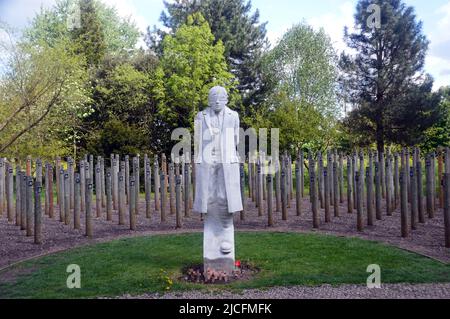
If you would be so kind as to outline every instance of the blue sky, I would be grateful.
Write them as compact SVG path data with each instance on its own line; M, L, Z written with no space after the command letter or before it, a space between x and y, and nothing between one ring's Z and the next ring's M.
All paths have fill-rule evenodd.
M267 31L269 39L273 44L290 26L303 20L317 28L323 27L331 38L338 52L346 48L342 41L343 27L353 25L353 14L357 0L252 0L253 8L258 8L261 16L261 21L268 21ZM424 31L431 43L426 65L426 70L434 76L436 82L435 87L450 85L450 0L403 0L408 4L414 6L419 19L424 22ZM160 13L163 9L163 0L100 0L116 7L122 16L132 16L139 28L143 31L149 25L158 25ZM24 27L39 9L41 5L50 7L56 0L0 0L0 19L19 28Z

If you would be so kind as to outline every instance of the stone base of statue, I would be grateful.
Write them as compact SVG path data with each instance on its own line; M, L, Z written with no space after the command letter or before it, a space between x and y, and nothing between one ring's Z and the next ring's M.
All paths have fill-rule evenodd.
M235 254L234 231L234 227L233 223L234 215L229 213L226 206L212 205L208 208L208 212L205 216L204 227L204 267L205 275L208 271L211 272L226 274L227 276L231 276L235 268Z

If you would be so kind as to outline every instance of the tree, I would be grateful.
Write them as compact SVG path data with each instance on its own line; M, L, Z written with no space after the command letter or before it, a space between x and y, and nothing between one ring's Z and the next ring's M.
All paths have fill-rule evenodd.
M310 105L325 116L336 117L340 114L336 98L337 64L337 58L330 39L323 30L316 31L310 26L302 23L294 26L284 34L278 45L273 48L263 59L263 67L265 80L269 83L269 87L274 91L285 91L289 99L298 101L300 105Z
M0 43L0 63L2 71L0 85L0 132L2 139L0 146L0 152L13 149L13 153L23 157L27 154L21 151L32 148L37 149L39 145L44 146L41 150L48 151L42 155L49 155L48 145L58 146L54 143L58 131L65 130L75 124L78 119L73 113L88 113L90 109L85 106L89 99L89 93L84 86L87 76L83 66L83 59L69 52L67 43L62 42L52 47L43 44L36 46L20 41L3 27L0 32L7 35L6 40ZM34 135L42 136L42 140L30 137ZM64 122L59 116L64 117Z
M79 4L80 8L80 25L74 28L71 34L72 39L76 42L77 52L83 54L86 58L88 68L97 67L104 57L106 51L105 36L96 11L95 5L93 0L80 0Z
M418 137L436 122L439 116L439 110L436 97L431 94L432 84L432 78L423 72L424 62L429 43L422 32L422 23L417 21L413 8L405 5L401 0L360 0L356 7L355 22L356 32L351 34L345 31L345 40L350 49L356 51L355 55L343 54L340 62L342 73L341 83L346 89L348 94L347 98L355 107L346 120L348 128L354 133L365 136L368 142L377 142L378 152L382 152L387 142L412 145L419 141ZM374 4L380 7L381 19L379 28L368 22L372 13L367 9Z
M45 42L50 47L64 38L71 39L73 33L77 33L78 23L87 30L93 30L97 29L102 31L104 45L106 55L122 55L129 54L130 51L134 51L140 36L140 33L133 20L121 18L114 7L107 6L102 1L96 0L68 0L57 0L54 6L49 9L42 8L40 12L34 17L30 25L24 32L26 39L32 43L38 43ZM88 23L92 20L95 24L93 27L88 24L82 24L84 18ZM85 4L89 4L89 11L84 10ZM91 14L86 15L86 11L91 13L95 11L95 15ZM71 19L75 19L74 23L70 23ZM78 22L77 15L79 15L80 19ZM82 4L78 8L77 4Z
M295 154L295 148L305 147L319 149L331 146L335 135L335 126L339 114L339 110L336 100L337 59L330 40L322 30L316 31L311 27L305 24L298 24L291 28L282 38L278 45L266 54L263 58L263 76L271 92L266 95L266 101L252 115L244 120L250 125L259 127L280 128L280 145L284 150L288 150Z
M200 12L208 22L215 39L215 44L219 41L223 42L225 58L230 68L230 72L236 76L238 83L238 89L241 94L245 106L256 105L261 99L261 93L264 89L264 84L261 77L260 58L263 51L267 46L266 31L266 23L260 23L258 10L252 13L251 1L237 0L177 0L169 2L164 2L167 12L163 11L160 19L168 32L158 29L148 30L147 39L148 46L157 52L161 52L161 40L168 34L174 34L179 27L185 23L188 16L196 12Z
M440 88L438 94L440 98L440 108L442 116L440 118L437 123L424 132L424 138L420 146L424 152L428 152L435 151L439 147L450 147L450 86Z
M158 114L173 128L180 127L192 128L196 113L206 107L209 89L216 85L225 86L230 92L230 106L236 105L239 98L235 92L235 83L233 75L229 73L224 56L224 48L221 41L214 45L214 37L207 22L199 12L188 17L186 24L180 26L174 36L169 35L164 38L159 77L164 86L165 103L159 103Z

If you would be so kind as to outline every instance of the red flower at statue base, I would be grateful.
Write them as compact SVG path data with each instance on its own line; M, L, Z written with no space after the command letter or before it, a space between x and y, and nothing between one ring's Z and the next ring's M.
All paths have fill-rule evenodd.
M240 268L241 266L241 261L240 260L236 260L235 262L235 266L236 268Z

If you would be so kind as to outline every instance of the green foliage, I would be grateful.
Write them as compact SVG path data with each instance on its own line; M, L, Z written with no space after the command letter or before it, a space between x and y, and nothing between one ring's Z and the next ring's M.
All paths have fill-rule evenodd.
M297 148L322 149L332 145L337 134L335 126L339 115L339 111L336 101L336 57L329 39L322 30L316 31L306 24L299 24L290 29L276 46L263 57L263 66L265 81L270 89L265 101L260 108L254 110L250 117L244 118L247 125L280 129L280 146L282 151L287 150L295 154Z
M422 23L417 21L413 8L405 5L401 0L376 1L368 0L360 0L357 5L355 18L356 32L350 35L346 30L346 40L349 47L356 51L356 55L352 56L344 54L341 59L342 77L341 86L347 100L354 105L354 109L349 115L345 123L349 130L357 136L363 136L365 144L376 142L379 152L383 151L384 147L387 142L405 145L413 145L420 142L420 136L437 121L440 116L437 97L431 93L433 79L422 72L428 47L428 42L422 31ZM374 3L381 7L381 28L371 28L367 23L370 13L366 9Z
M438 93L441 98L440 106L441 112L441 116L438 122L430 128L424 132L424 136L423 141L420 146L423 151L427 153L434 151L439 147L450 147L450 87L442 87Z
M316 31L309 25L302 23L294 26L284 34L278 45L271 50L263 59L263 64L264 76L270 87L274 91L278 91L282 90L286 92L289 99L299 101L301 105L307 105L312 106L325 117L336 117L340 114L336 100L337 58L330 39L323 30Z
M15 41L11 42L5 41L0 46L2 51L0 55L5 58L1 60L1 67L4 71L0 85L0 127L2 138L1 150L7 149L8 156L13 156L24 159L28 154L48 158L52 155L63 155L67 150L60 140L60 133L73 129L79 121L78 114L86 114L90 113L90 108L86 106L89 101L89 91L86 87L87 75L84 65L84 59L70 52L67 42L61 41L52 46L42 43L38 46L32 45L26 42Z
M103 128L89 135L89 138L86 149L89 154L105 156L107 157L111 154L129 154L131 157L147 150L145 133L138 127L130 125L115 118L112 118L105 123Z
M79 0L80 12L80 26L74 28L70 35L76 44L77 52L83 54L86 58L88 67L96 67L103 59L106 51L105 38L102 27L97 14L94 2L94 0Z
M103 37L105 53L111 55L127 54L130 50L134 50L140 35L139 31L134 22L129 19L124 19L119 16L115 8L105 5L102 1L96 0L80 0L83 8L85 3L90 3L90 13L94 11L98 19L93 19L93 15L86 15L84 10L80 10L81 16L82 28L101 31L102 35L97 34L90 39ZM51 46L64 38L71 38L72 31L77 34L76 25L71 26L69 22L73 14L77 14L76 7L79 2L76 0L57 0L53 8L49 9L42 8L40 12L33 19L30 27L25 30L25 35L28 40L33 43L37 43L44 42ZM93 36L96 32L88 36ZM91 22L96 25L90 25ZM83 20L87 22L83 24ZM97 45L93 42L92 45Z
M177 0L164 3L167 10L161 13L161 21L168 32L158 29L148 30L147 39L148 45L157 52L162 51L159 39L163 38L168 34L174 34L178 28L186 22L187 17L197 12L201 13L208 22L215 39L215 43L222 41L224 48L224 55L231 71L237 79L238 83L237 88L242 96L245 106L257 105L261 98L260 94L263 88L259 59L263 51L267 47L266 32L266 23L259 23L259 11L252 12L251 1L237 0Z
M221 41L214 45L214 37L207 22L199 12L188 17L186 24L182 25L173 36L169 35L164 38L163 45L163 54L161 58L161 70L157 73L159 82L164 84L164 103L158 104L158 113L172 128L181 127L192 128L196 113L207 106L208 91L215 85L221 85L227 88L230 93L230 106L237 105L239 98L234 90L236 84L233 75L228 72L224 55L224 48Z
M366 241L360 239L310 234L280 233L236 233L236 259L245 260L262 270L251 280L234 282L230 284L207 287L201 284L186 283L180 280L182 269L202 262L202 234L166 235L124 239L80 248L24 262L0 272L0 298L89 298L105 296L121 296L125 294L138 295L146 293L164 293L169 286L171 291L198 290L217 291L303 285L319 286L325 284L337 285L346 284L365 285L367 280L367 266L376 262L383 271L382 277L383 283L427 283L448 282L450 266L428 258L379 243ZM67 289L65 284L68 276L66 269L68 264L78 264L82 270L81 289Z

